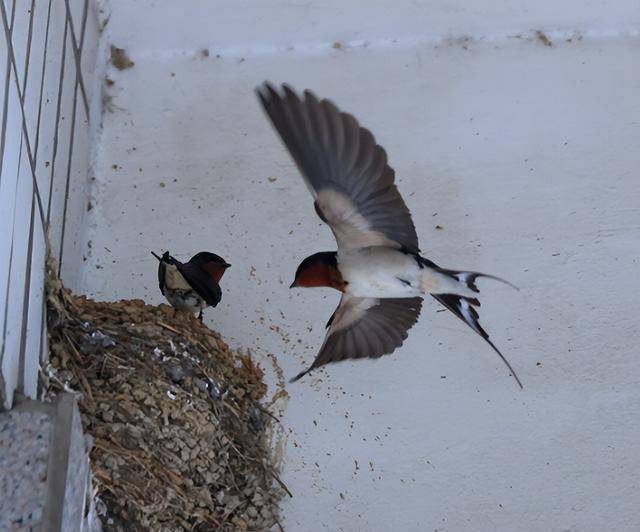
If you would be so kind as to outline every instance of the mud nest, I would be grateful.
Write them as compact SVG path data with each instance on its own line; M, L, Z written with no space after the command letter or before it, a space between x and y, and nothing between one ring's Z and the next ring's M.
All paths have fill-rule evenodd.
M139 300L99 302L71 294L49 268L47 293L50 348L49 389L52 393L63 389L76 391L85 432L92 438L91 461L98 509L105 530L203 531L214 530L269 530L278 526L278 503L286 489L279 479L271 439L276 421L261 401L266 393L262 370L248 356L231 351L218 335L190 315L176 313L168 305L150 306Z

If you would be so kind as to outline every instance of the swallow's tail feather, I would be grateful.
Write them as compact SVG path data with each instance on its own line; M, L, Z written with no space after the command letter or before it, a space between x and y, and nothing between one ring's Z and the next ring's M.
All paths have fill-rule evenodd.
M430 260L419 255L415 255L416 260L421 268L428 268L454 281L456 281L464 285L472 291L476 293L480 291L476 284L476 280L479 278L487 278L495 280L505 284L517 290L520 290L516 285L502 278L492 275L474 271L462 271L442 268Z
M482 327L479 322L479 315L476 307L480 307L480 301L476 298L472 298L450 293L440 293L438 294L430 294L439 302L463 321L486 341L499 356L509 370L519 386L523 388L521 381L508 361L493 343L490 339L488 334ZM459 272L463 274L469 272ZM473 290L472 286L468 286Z
M438 268L439 272L448 276L467 286L471 290L476 293L480 293L475 281L479 278L489 278L503 283L517 290L520 290L517 286L502 278L493 275L470 271L461 271Z

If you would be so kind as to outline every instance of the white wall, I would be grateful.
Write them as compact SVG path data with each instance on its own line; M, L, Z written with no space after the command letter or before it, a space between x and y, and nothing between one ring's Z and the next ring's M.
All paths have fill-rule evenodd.
M633 0L566 0L559 2L548 0L533 2L526 0L484 0L477 2L462 0L403 0L392 2L381 0L326 0L322 2L303 0L268 2L260 0L220 1L213 6L209 0L190 0L178 3L165 0L102 0L106 10L113 9L113 18L108 30L114 41L136 47L138 54L167 55L190 51L199 46L226 49L241 49L250 54L280 50L300 49L313 44L330 44L336 41L365 41L376 43L392 40L406 42L467 36L489 38L539 29L607 33L637 32L640 19L638 4Z
M109 70L108 107L95 153L91 245L86 251L82 287L98 298L140 297L160 303L151 250L169 249L183 259L202 248L217 252L234 264L223 279L224 299L205 319L233 345L251 348L268 365L267 354L274 353L288 378L313 360L338 295L326 290L287 290L298 262L311 252L335 247L329 232L315 216L307 190L255 100L252 88L265 79L310 88L356 115L386 147L418 229L425 255L446 266L471 268L502 275L521 286L522 292L483 282L483 322L519 372L526 389L520 391L488 346L429 300L403 348L382 360L337 364L287 388L291 398L283 421L288 435L284 479L296 496L284 503L284 527L297 531L529 531L638 530L640 497L637 475L640 465L640 358L637 353L639 210L640 71L638 65L640 6L637 2L329 2L231 2L133 2L114 0L103 41L127 48L136 66L126 71ZM554 45L548 47L535 30L543 30Z
M2 172L0 187L0 407L10 408L16 390L31 398L37 395L38 365L46 354L46 335L44 329L44 282L45 235L48 231L53 256L60 260L64 281L74 287L80 264L80 247L83 215L86 209L89 142L89 105L92 101L92 83L98 33L92 4L85 0L58 1L54 0L2 0L2 36L0 40L0 71L4 80L0 97L2 120ZM76 60L80 62L82 75L77 77Z

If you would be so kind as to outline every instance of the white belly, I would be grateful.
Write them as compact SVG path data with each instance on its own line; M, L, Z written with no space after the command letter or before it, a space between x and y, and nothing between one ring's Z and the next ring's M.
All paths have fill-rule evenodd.
M438 283L435 273L427 269L421 269L413 257L391 248L379 247L372 247L348 252L338 252L337 260L339 269L347 285L345 291L351 295L358 297L393 298L404 298L417 296L436 288Z
M166 298L173 307L177 309L196 313L207 307L206 302L192 290L173 290L165 289L164 294Z

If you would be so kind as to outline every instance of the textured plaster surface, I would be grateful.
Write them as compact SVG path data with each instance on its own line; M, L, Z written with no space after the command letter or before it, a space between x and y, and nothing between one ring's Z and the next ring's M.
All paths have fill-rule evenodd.
M283 420L288 437L283 478L295 496L284 503L284 526L295 531L496 531L637 530L640 514L640 417L640 359L637 352L640 231L640 71L638 67L637 6L622 3L626 15L612 16L604 3L558 17L542 1L534 13L496 20L458 6L441 25L442 3L434 23L419 35L412 3L401 3L407 28L362 15L365 31L350 31L339 16L306 8L309 16L290 21L291 46L281 34L255 32L253 44L232 41L227 10L214 13L197 1L165 43L155 41L149 28L173 23L154 2L143 2L146 18L116 1L104 38L127 48L135 67L122 71L108 69L102 134L94 148L92 206L80 286L92 296L103 299L138 297L161 303L152 251L168 250L184 260L201 249L216 252L233 264L223 279L223 300L216 309L205 311L206 321L233 345L250 348L267 366L266 354L274 353L288 378L311 362L322 340L324 324L339 299L335 291L287 289L299 260L315 251L335 248L330 232L315 216L307 189L258 105L252 89L265 79L311 89L355 115L387 150L401 192L413 213L424 255L447 267L476 269L503 276L522 287L519 293L489 281L482 282L482 322L519 373L525 387L521 392L489 347L433 301L426 299L421 318L402 348L383 359L333 365L287 387L291 399ZM279 16L265 14L260 20L279 26ZM141 19L141 34L128 30ZM539 35L538 24L554 29Z

